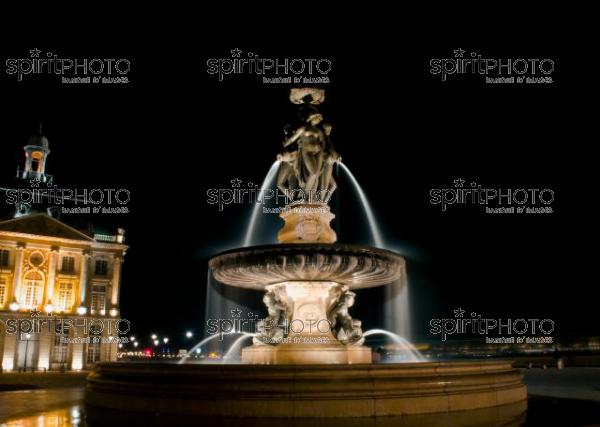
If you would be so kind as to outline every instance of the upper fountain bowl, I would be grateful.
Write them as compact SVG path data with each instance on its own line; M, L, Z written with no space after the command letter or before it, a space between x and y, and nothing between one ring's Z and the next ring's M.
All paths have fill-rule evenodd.
M404 268L404 259L399 255L391 251L359 245L306 243L308 244L281 244L249 247L227 251L217 255L208 262L216 280L227 285L258 290L263 290L266 286L289 281L331 281L345 285L352 289L369 288L388 284L400 278Z

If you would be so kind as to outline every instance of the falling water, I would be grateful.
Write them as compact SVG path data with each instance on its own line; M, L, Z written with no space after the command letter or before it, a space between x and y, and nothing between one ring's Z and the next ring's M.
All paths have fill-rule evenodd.
M354 190L358 195L361 201L362 208L367 218L373 242L376 247L383 248L384 244L380 230L369 202L362 188L354 176L345 164L339 163L341 165L342 169L352 182Z
M399 361L408 363L413 362L421 362L425 361L424 357L421 354L411 343L404 338L399 335L383 329L372 329L365 332L362 336L366 337L379 334L381 335L385 335L389 337L400 346L400 359Z
M230 358L232 353L240 344L245 338L249 337L256 335L251 333L241 332L231 332L227 335L242 334L242 336L237 338L234 342L229 348L225 354L223 358L224 361ZM208 343L213 340L220 337L220 334L214 334L204 339L198 343L187 352L181 359L178 363L183 364L195 351Z
M244 339L255 336L255 334L249 333L242 333L243 335L236 339L237 340L233 343L225 354L223 360L225 362L230 360L233 355L234 352L237 352L237 349L241 344Z
M204 345L216 338L220 337L219 333L208 337L204 339L197 344L188 351L181 359L178 363L183 364L188 357L193 354L196 350L200 348Z
M410 308L408 290L408 284L405 267L403 265L401 277L390 285L385 287L384 320L386 328L390 329L401 335L410 339L411 335L410 322ZM373 243L376 247L385 248L386 246L383 240L378 223L365 193L355 177L345 164L339 163L342 167L342 171L346 174L352 183L354 190L359 197L363 211L367 219Z
M254 237L258 215L262 206L262 201L265 193L268 189L272 189L274 187L274 183L279 167L280 161L276 160L271 166L264 180L263 181L248 224L243 246L246 247L256 244Z
M384 304L384 320L385 328L395 332L409 340L413 339L412 338L410 319L409 288L405 265L403 265L401 271L401 276L395 281L384 288L385 295Z
M211 318L212 312L212 308L216 302L214 297L215 292L212 288L211 283L212 276L210 268L207 271L206 286L205 309L204 313L205 317L205 323Z
M229 286L223 286L214 279L210 270L208 270L206 281L206 294L205 319L204 323L206 326L211 319L228 319L232 317L233 310L240 310L244 313L255 312L251 307L251 303L247 294L250 291ZM224 352L223 342L214 342L210 349L211 351Z

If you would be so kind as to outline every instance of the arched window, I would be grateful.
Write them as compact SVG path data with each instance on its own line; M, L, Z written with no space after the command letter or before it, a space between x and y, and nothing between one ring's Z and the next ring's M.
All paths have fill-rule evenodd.
M38 306L42 302L43 290L43 277L40 273L35 271L30 271L25 277L22 297L24 308L34 308Z
M31 167L32 171L35 172L41 172L41 166L42 154L39 152L35 152L32 154Z

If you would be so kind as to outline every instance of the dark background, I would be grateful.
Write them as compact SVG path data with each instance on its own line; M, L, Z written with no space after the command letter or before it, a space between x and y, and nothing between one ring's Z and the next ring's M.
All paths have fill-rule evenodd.
M197 49L192 56L184 46L161 50L160 61L152 48L90 47L83 50L42 46L2 49L0 59L28 56L28 49L54 50L62 57L127 57L132 61L131 84L93 87L61 84L57 78L27 77L22 83L3 73L0 80L2 98L0 176L7 183L23 160L22 147L41 121L52 151L45 171L54 175L58 186L128 188L132 195L129 215L62 215L63 222L79 225L86 220L111 228L124 227L129 248L123 270L121 311L138 337L146 339L152 331L178 340L187 328L203 334L207 261L211 255L242 243L250 207L232 204L220 212L206 201L208 188L230 188L230 178L260 184L281 146L283 125L294 118L295 110L288 100L289 85L264 85L256 75L230 76L222 82L205 73L207 58L230 57L229 49L253 50L263 57L327 57L333 61L332 83L326 86L325 119L334 125L333 143L368 195L383 230L386 243L408 256L414 338L438 340L428 333L430 318L453 317L452 309L460 307L486 317L554 319L557 336L599 333L594 309L597 305L587 271L586 249L574 242L588 232L584 190L570 172L580 154L573 136L580 118L573 109L581 95L575 88L576 74L562 47L516 45L496 47L472 45L411 47L392 54L387 44L366 44L349 49L337 47L297 48L261 48L238 45ZM429 58L449 58L457 47L493 58L554 58L553 85L486 85L479 76L452 76L444 83L427 72ZM457 177L491 188L550 188L555 191L554 214L489 215L479 206L452 206L445 213L428 202L430 188L450 188ZM340 208L333 225L341 242L370 243L358 202L343 179L334 203ZM354 313L370 327L376 326L381 295L374 291L360 291Z

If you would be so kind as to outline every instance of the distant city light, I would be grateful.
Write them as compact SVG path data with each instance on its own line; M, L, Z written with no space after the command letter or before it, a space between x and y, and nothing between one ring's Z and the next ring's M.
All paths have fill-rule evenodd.
M163 339L164 344L167 344L169 342L169 338L166 337L164 338Z
M156 339L154 339L153 342L154 346L158 346L159 345L159 341Z
M186 337L188 338L192 338L193 337L193 333L191 331L187 331L186 333Z
M156 340L157 339L157 335L156 334L152 334L151 337L152 340Z

